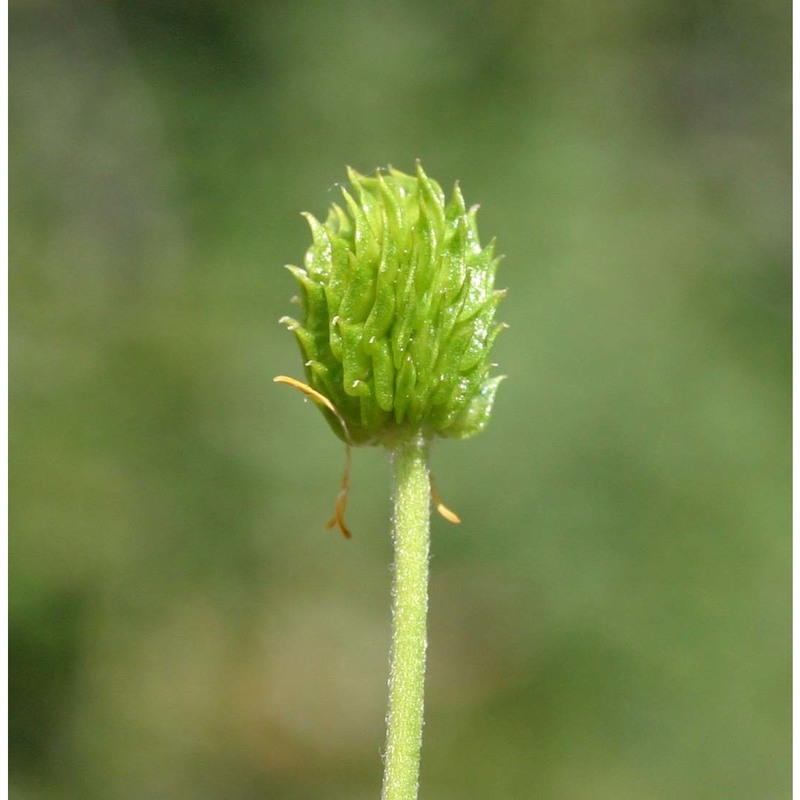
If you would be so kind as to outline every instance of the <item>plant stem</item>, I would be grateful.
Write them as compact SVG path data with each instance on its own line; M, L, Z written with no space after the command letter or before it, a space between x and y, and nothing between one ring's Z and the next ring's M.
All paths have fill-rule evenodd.
M382 800L413 800L417 798L422 735L426 646L426 623L428 600L428 578L430 503L430 482L427 463L427 441L421 435L397 446L392 452L394 479L394 503L393 536L395 555L392 594L392 632L385 765Z

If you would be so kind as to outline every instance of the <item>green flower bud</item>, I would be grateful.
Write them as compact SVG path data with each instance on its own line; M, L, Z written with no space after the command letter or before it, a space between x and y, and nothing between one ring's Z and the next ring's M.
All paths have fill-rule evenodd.
M477 206L467 210L457 183L448 204L441 189L418 165L415 177L391 169L368 178L348 169L352 193L343 187L344 205L333 204L324 225L306 213L313 239L302 268L288 266L301 288L302 321L286 317L281 320L295 333L302 353L307 383L334 431L350 445L381 444L390 446L414 436L469 438L487 426L497 388L503 376L490 376L489 354L497 334L506 326L493 320L497 304L506 292L494 290L494 275L500 259L494 256L494 241L482 249L476 225Z

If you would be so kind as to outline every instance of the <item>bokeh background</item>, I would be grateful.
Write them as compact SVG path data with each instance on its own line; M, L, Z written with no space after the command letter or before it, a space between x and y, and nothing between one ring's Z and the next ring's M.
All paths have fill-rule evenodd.
M349 518L352 542L324 530L338 486L344 451L316 410L271 377L302 372L293 337L277 324L296 288L283 264L300 262L310 239L299 211L325 212L348 163L364 172L389 163L409 171L417 157L446 188L459 178L468 203L481 203L480 226L506 256L498 281L511 290L498 315L512 326L495 348L505 382L488 432L469 443L440 443L433 466L445 500L465 519L459 529L434 521L428 693L421 797L593 800L768 800L789 794L790 318L790 5L778 0L415 2L19 2L11 3L11 415L10 778L15 800L367 799L379 796L389 629L389 471L383 451L356 451Z

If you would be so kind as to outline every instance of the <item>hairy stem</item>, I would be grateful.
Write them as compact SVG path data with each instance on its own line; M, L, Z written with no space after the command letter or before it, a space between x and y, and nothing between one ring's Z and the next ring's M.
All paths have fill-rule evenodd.
M396 447L392 453L394 477L394 505L393 536L395 555L393 580L392 631L385 765L382 800L413 800L417 799L423 718L428 586L430 483L427 462L427 442L421 435Z

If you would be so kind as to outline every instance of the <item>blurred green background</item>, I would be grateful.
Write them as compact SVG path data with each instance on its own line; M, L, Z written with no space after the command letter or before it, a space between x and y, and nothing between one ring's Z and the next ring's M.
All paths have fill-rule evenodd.
M20 2L11 3L11 336L10 745L11 795L18 800L378 798L389 631L389 471L383 451L356 451L349 515L353 541L322 530L337 491L344 451L315 408L270 380L276 374L302 375L294 338L277 324L296 288L282 264L299 262L310 240L300 210L324 214L348 163L364 172L389 163L408 171L417 157L446 188L459 178L468 203L482 203L480 226L506 256L498 280L511 291L498 316L512 325L495 348L505 382L488 432L470 443L440 443L433 465L444 499L466 520L459 529L434 521L428 695L421 797L593 800L766 799L789 797L790 317L790 5L779 0L447 3L204 2Z

